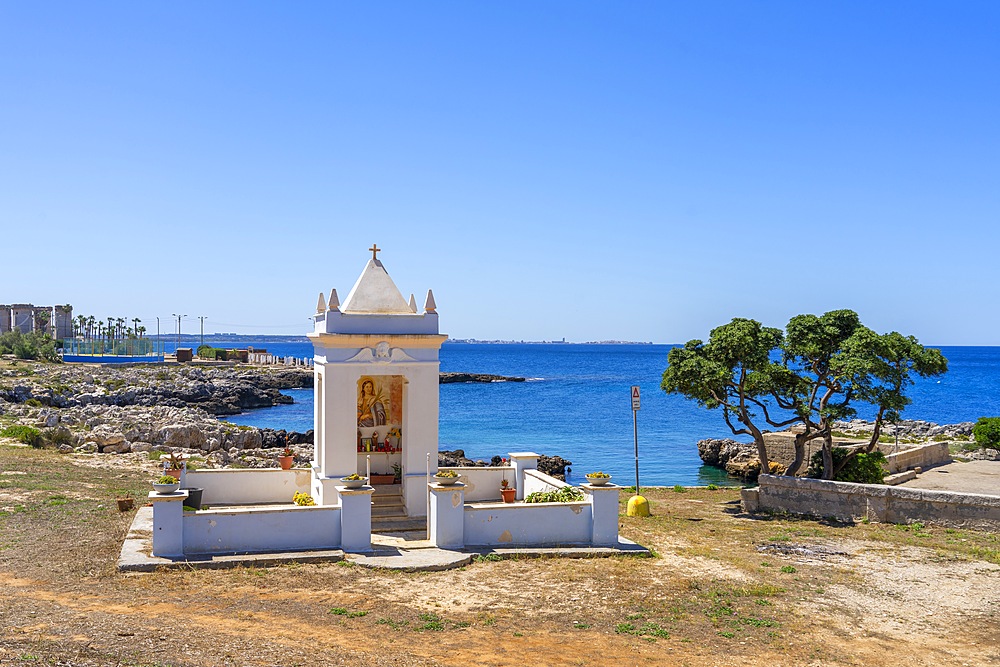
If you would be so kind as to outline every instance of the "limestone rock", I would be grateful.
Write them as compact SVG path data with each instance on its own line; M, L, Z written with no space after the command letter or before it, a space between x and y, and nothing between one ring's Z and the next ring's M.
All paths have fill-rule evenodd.
M97 443L99 447L116 446L126 441L124 434L116 428L106 424L101 424L94 428L89 435L88 439Z
M174 447L179 447L200 449L205 442L205 437L201 430L195 426L190 424L176 424L162 427L157 431L155 442Z

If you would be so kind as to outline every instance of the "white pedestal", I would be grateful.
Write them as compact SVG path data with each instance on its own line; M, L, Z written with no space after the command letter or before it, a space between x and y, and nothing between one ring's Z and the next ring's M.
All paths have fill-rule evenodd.
M465 486L462 482L451 485L443 485L436 483L429 483L430 495L430 541L440 548L462 548L464 544L464 494Z
M336 490L340 498L341 506L341 547L344 552L366 553L371 551L371 497L374 492L374 487L366 486L356 489L350 489L345 486L337 486Z
M173 494L160 494L153 492L149 493L148 499L153 505L153 542L152 555L160 557L175 558L184 556L183 525L183 508L184 502L188 497L188 491L181 490Z

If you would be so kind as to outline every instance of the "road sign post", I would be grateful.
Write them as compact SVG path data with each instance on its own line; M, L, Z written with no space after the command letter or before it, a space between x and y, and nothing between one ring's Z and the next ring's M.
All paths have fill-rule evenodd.
M650 515L648 501L640 495L639 476L639 462L637 428L637 413L640 409L641 403L640 390L639 386L631 386L631 400L633 415L634 450L635 460L635 495L628 500L626 512L627 516L637 516L644 517Z
M640 408L640 390L639 386L631 386L631 397L633 416L634 446L635 466L635 483L636 495L639 495L639 462L638 451L637 428L637 413Z

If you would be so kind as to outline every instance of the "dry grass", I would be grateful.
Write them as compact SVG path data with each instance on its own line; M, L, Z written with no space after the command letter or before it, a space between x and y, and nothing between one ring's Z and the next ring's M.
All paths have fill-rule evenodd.
M994 664L999 660L997 627L1000 549L996 534L917 526L854 525L781 517L750 518L739 514L738 493L732 490L648 491L655 516L645 519L621 517L622 534L654 549L658 557L581 560L484 560L451 572L414 574L374 571L343 564L294 565L263 569L176 571L124 576L113 569L131 515L116 512L115 495L145 496L150 473L133 467L94 467L92 458L0 445L0 665L340 665L587 665L609 655L615 664L724 665L883 665Z

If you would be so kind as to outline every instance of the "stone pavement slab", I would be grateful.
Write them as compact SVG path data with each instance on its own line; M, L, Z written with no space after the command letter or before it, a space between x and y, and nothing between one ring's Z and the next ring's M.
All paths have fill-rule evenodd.
M991 461L973 460L966 462L957 461L925 470L914 479L903 482L900 486L917 489L945 491L1000 496L1000 461Z

